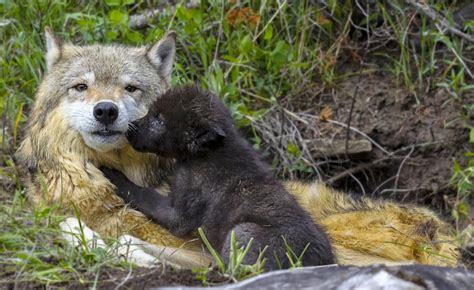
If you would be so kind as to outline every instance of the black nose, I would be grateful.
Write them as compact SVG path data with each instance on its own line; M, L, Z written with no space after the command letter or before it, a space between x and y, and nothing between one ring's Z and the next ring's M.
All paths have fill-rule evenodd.
M93 110L93 114L96 120L106 125L113 123L118 117L119 112L118 108L114 103L110 102L101 102L97 104L96 104Z

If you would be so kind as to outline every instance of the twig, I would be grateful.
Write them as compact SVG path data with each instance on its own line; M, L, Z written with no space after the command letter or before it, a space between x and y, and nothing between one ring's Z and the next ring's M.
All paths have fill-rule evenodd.
M398 170L397 175L389 178L389 180L394 179L392 178L397 178L395 185L398 183L398 177L404 164L414 151L415 148L427 146L438 143L440 142L426 142L428 143L423 143L416 145L412 145L403 147L398 149L387 156L378 159L368 163L361 164L355 167L350 168L342 172L337 175L332 177L324 182L328 184L332 184L336 181L348 175L373 167L382 162L387 161L393 159L401 159L401 156L396 156L396 154L405 150L409 148L411 149L409 153L404 157ZM380 186L371 193L373 194ZM382 185L386 183L384 182Z
M403 167L405 163L414 151L415 147L416 146L412 145L411 148L410 152L406 155L400 164L399 168L398 168L394 185L394 189L397 189L398 187L398 183L400 174Z
M224 12L224 1L222 1L221 10L221 20L219 25L218 36L214 53L212 64L212 68L214 68L218 56L218 52L222 35L223 33Z
M359 74L354 93L352 97L352 99L347 124L346 137L345 150L346 154L346 158L348 158L348 148L350 133L350 129L351 125L352 115L355 103L359 90L359 85L361 80L362 74L363 66L362 62L365 57L365 52L364 54L361 61L361 66Z
M349 173L349 176L355 180L358 184L362 191L363 196L367 195L366 194L365 188L364 187L360 181L351 173Z
M279 14L285 5L286 5L287 1L286 0L281 4L279 4L279 6L277 10L272 16L266 24L262 29L253 39L254 43L266 29L273 21L275 17Z
M332 177L324 182L330 185L337 181L338 180L350 174L356 173L356 172L367 169L374 166L382 161L386 160L384 157L373 162L361 164L355 167L353 167L340 173L337 175Z
M422 3L422 1L410 0L405 0L406 3L413 6L437 23L443 28L460 37L474 44L474 36L463 32L456 28L451 25L445 18L440 15L433 9L425 3Z

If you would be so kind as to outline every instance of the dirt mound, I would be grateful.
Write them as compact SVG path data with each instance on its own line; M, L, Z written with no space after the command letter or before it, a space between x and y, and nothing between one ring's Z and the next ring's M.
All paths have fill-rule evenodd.
M262 136L263 147L269 147L270 156L284 161L277 169L282 176L289 177L300 177L314 178L314 174L305 174L312 165L317 175L323 180L342 190L363 194L390 197L407 200L413 200L434 205L439 209L447 210L453 201L454 192L450 185L454 158L462 163L464 152L467 152L469 132L463 124L459 114L462 104L456 102L441 88L416 96L400 87L392 77L378 73L352 77L340 82L331 89L309 91L288 102L294 107L275 108L261 120L256 123L257 132ZM368 152L358 152L346 154L345 145L347 139L367 142L373 148ZM329 155L321 156L310 144L319 144L321 140L326 140L327 146L342 145L342 149ZM284 168L293 168L293 171L285 171ZM357 85L358 89L357 95L353 98ZM348 136L347 123L351 128Z

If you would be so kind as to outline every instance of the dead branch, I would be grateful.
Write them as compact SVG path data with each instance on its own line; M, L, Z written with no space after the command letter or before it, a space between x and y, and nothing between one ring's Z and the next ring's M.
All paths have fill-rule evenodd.
M450 24L444 17L440 15L432 8L425 3L425 1L405 0L406 3L414 7L428 17L432 19L435 23L439 24L442 28L447 30L456 35L474 44L474 36L463 32L458 29Z

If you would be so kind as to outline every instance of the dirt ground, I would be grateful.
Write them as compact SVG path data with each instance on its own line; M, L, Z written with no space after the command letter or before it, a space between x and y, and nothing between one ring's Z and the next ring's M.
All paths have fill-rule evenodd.
M352 92L355 85L354 79L358 81L360 97L356 100L352 114L351 125L365 133L390 153L400 150L396 155L403 158L390 159L374 170L370 170L372 175L369 179L363 172L355 174L367 187L368 191L375 194L380 193L384 195L394 193L398 196L407 197L412 200L422 200L440 208L447 201L444 196L450 196L450 190L448 186L452 175L453 159L463 160L462 155L467 151L469 131L465 128L459 119L460 105L453 102L446 92L440 89L434 92L419 96L419 105L414 95L399 89L390 78L378 75L370 75L366 77L350 79L341 85L341 92ZM352 97L342 93L338 106L334 108L337 116L342 120L348 119ZM384 157L387 153L380 150L376 150L368 156L368 160L373 160Z
M222 275L215 271L209 271L206 276L205 280L196 278L200 275L189 270L175 270L169 267L160 267L154 268L135 268L129 271L111 268L102 268L97 278L95 274L87 274L87 281L81 284L76 281L70 284L55 284L50 286L40 285L35 283L25 282L21 282L16 285L16 289L60 289L66 287L69 289L89 289L95 285L97 289L147 289L152 287L169 286L201 286L206 285L211 286L215 286L232 283L231 279ZM10 284L0 285L0 289L15 289L15 273L7 273L3 272L7 275L12 275ZM4 279L6 282L8 279Z

